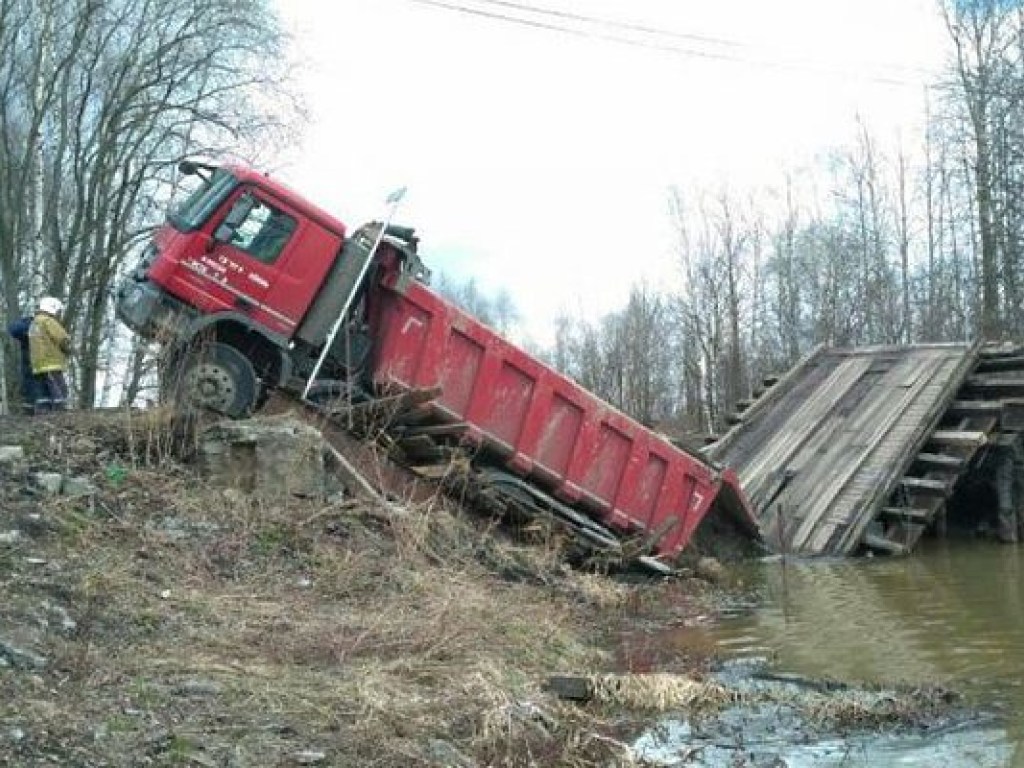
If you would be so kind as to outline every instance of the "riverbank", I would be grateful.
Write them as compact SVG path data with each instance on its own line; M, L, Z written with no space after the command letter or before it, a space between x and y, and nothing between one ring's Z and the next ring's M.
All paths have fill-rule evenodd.
M629 582L567 568L558 538L514 542L498 527L441 499L377 510L348 498L265 498L208 483L181 461L181 437L157 414L97 413L0 420L0 444L17 447L0 460L0 576L6 605L0 620L0 751L12 765L337 765L341 766L638 765L644 759L631 743L664 713L711 716L738 703L730 685L715 678L717 647L666 648L650 640L667 629L704 626L735 601L741 584L714 585L688 575L673 580ZM934 697L924 706L888 709L884 722L867 718L857 727L920 728L922 719L957 708L954 698ZM621 681L584 701L563 700L547 684L554 675ZM713 694L694 697L692 683Z

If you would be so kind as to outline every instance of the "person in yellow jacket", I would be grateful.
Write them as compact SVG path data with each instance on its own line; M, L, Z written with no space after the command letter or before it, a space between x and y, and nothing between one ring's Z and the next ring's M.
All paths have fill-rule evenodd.
M52 297L44 297L40 301L29 330L29 345L32 368L36 381L36 413L64 409L67 403L68 389L64 373L70 348L70 337L59 319L64 307L60 300Z

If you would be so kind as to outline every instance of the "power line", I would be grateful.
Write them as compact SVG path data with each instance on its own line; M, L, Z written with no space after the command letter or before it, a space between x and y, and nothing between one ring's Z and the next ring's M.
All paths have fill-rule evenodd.
M689 40L734 48L741 48L745 45L739 42L715 37L681 32L612 19L551 9L509 0L476 0L481 4L501 7L574 21L578 21L652 35Z
M562 25L530 19L463 5L443 0L407 0L412 3L440 8L461 13L519 25L564 33L584 38L597 39L665 51L708 58L730 60L730 58L722 54L648 43L610 34L594 32Z
M699 58L780 69L832 74L881 84L897 86L931 86L922 79L911 80L894 76L865 74L833 67L825 68L807 64L741 56L731 53L703 50L591 30L554 21L544 21L465 4L454 0L406 0L412 3L488 19L494 21L560 33L587 39L594 39L686 57ZM552 10L506 0L475 0L481 4L502 7L539 15L603 26L649 35L700 41L735 48L749 47L742 43L717 38L695 35L597 17ZM903 68L926 75L933 74L922 69Z
M689 40L735 49L755 49L758 47L745 42L714 36L689 33L598 16L582 14L542 7L525 2L516 2L512 0L472 0L478 4L501 7L523 12L614 28L656 36ZM878 65L916 74L932 75L933 73L923 68L889 63Z

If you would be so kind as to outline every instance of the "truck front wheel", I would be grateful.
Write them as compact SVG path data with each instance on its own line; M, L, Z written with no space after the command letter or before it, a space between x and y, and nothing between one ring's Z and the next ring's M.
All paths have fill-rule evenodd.
M259 384L252 364L243 354L233 347L219 342L211 342L185 353L179 373L180 377L176 393L178 400L224 414L232 418L241 418L250 414L258 400Z

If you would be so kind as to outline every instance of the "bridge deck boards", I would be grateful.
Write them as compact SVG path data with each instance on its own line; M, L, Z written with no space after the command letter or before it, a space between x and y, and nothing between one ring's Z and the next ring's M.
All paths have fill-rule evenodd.
M868 529L927 442L977 360L978 349L965 343L848 349L818 348L765 394L764 402L755 402L722 440L705 450L711 458L736 469L745 490L759 514L766 543L780 551L807 554L847 554L863 544Z

